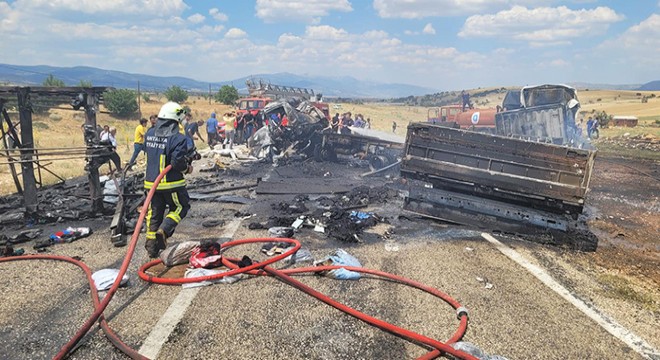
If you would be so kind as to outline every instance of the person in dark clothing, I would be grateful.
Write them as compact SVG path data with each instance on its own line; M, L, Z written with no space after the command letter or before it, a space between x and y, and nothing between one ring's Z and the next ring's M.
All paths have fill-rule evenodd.
M206 122L207 131L208 137L208 143L210 147L212 147L219 142L218 129L218 121L217 121L215 112L213 112L210 117Z
M186 135L190 137L192 140L196 140L198 138L204 142L206 142L199 131L199 127L203 125L205 121L199 120L197 121L189 121L185 129L186 133Z
M243 141L247 141L252 135L255 130L256 122L253 115L249 112L247 112L243 115L244 127L244 134Z
M160 251L166 248L168 238L172 236L176 227L185 216L190 208L186 182L184 175L192 172L192 166L189 162L189 158L194 151L187 139L187 136L179 132L179 124L184 118L184 110L178 103L168 102L161 109L155 126L148 130L145 136L145 149L147 156L147 165L144 182L145 190L151 190L155 180L165 167L171 164L172 168L157 186L155 193L149 206L147 217L147 229L145 247L150 258L157 258ZM164 213L169 209L166 217Z
M335 116L333 116L331 120L331 124L332 132L337 132L339 127L340 120L339 115L339 113L336 113Z
M470 102L470 97L469 93L463 90L461 93L462 103L462 111L464 111L467 109L465 108L472 109L472 106Z

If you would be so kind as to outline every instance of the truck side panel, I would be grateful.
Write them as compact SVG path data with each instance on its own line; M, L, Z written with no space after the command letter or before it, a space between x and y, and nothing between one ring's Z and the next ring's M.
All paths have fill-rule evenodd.
M432 183L434 187L554 212L577 214L581 213L589 183L595 155L593 151L578 149L456 129L427 124L418 123L409 125L401 171L403 177L423 180Z

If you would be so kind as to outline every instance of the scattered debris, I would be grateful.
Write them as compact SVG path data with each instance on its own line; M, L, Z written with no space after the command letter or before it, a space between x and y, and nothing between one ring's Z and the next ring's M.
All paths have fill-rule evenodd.
M197 246L192 249L189 261L190 266L194 268L214 268L222 265L222 261L221 248L220 244L214 241L204 240Z
M207 280L199 282L193 283L186 283L181 286L185 289L204 286L208 286L214 284L232 284L236 282L241 279L243 274L237 274L239 275L227 276L213 280ZM184 275L184 278L193 278L206 276L210 276L220 274L230 270L222 266L222 268L213 269L199 268L193 268L187 269Z
M52 243L70 243L77 240L88 236L92 234L91 228L87 227L77 227L79 228L68 227L67 229L63 230L50 235L49 238Z
M98 291L104 291L110 289L119 274L119 269L103 269L97 271L92 274L92 278ZM120 283L120 286L124 286L128 283L129 279L128 275L124 274Z
M24 255L25 251L21 248L15 249L13 246L9 245L2 245L4 246L0 246L0 257L18 256L23 255Z
M211 220L206 220L201 223L202 226L206 228L214 227L222 225L226 224L225 223L225 221L220 219L209 219Z
M275 238L289 238L293 237L294 233L294 229L292 227L288 227L277 226L269 228L269 235Z
M201 245L199 241L186 241L180 243L174 244L169 246L161 252L159 256L162 261L164 265L169 267L184 264L189 262L193 249Z
M42 234L42 229L29 229L27 230L23 230L17 233L6 236L5 241L11 244L18 244L26 242L34 239L38 237ZM0 235L1 237L5 235Z
M314 266L341 266L362 267L362 266L358 259L351 255L343 249L337 249L328 256L320 260L313 262ZM340 280L356 280L361 278L361 274L357 272L347 270L343 268L339 268L325 272L319 272L319 274Z

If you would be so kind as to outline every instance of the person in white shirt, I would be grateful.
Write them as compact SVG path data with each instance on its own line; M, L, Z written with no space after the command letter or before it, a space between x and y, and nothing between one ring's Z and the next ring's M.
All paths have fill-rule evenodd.
M116 135L117 129L114 127L110 127L108 131L102 132L100 140L102 145L109 145L108 149L110 153L108 155L109 159L114 163L118 171L122 171L120 158L116 151L117 146Z

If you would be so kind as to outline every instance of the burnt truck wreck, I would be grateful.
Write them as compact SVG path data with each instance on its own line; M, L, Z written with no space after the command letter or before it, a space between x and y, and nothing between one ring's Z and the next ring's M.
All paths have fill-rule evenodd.
M580 105L575 90L565 86L545 85L525 88L519 92L519 102L511 102L516 94L505 97L503 111L496 114L496 134L487 134L427 123L412 123L408 128L400 175L410 180L410 189L404 206L406 210L451 222L473 226L490 231L523 236L534 241L568 246L575 249L591 251L596 249L597 239L586 227L582 215L596 153L579 135L574 119Z
M251 150L251 155L260 159L277 163L280 159L295 155L314 159L318 161L337 161L341 157L357 158L368 161L372 168L378 169L395 164L398 160L403 150L403 143L389 134L373 130L357 128L350 128L348 133L338 133L333 131L325 114L316 106L308 101L296 98L288 98L268 103L258 116L269 119L268 125L261 128L248 140L248 146ZM286 115L289 124L283 125L280 120Z

